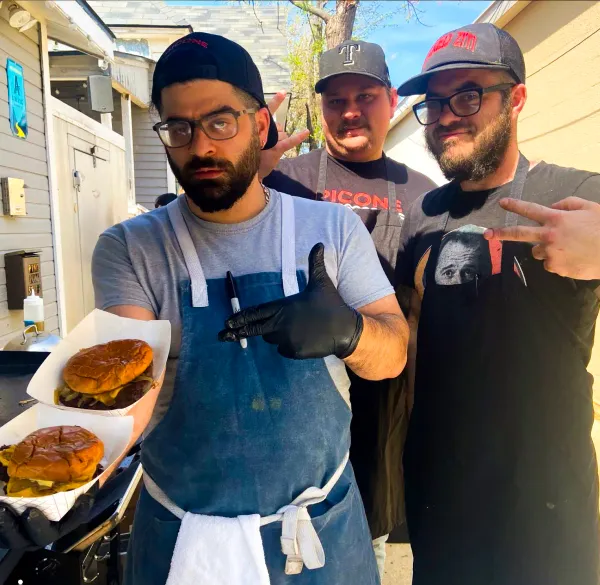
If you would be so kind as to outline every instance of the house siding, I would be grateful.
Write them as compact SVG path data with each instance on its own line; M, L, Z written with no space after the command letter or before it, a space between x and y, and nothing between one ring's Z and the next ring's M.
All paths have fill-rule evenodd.
M156 197L168 191L167 180L167 161L164 148L157 135L152 129L153 124L159 119L153 116L150 110L140 108L132 103L132 119L134 158L135 187L136 203L153 210ZM150 85L152 73L152 68L150 74Z
M0 11L0 176L24 179L27 205L27 217L15 218L4 216L0 207L0 348L22 329L22 311L8 311L4 253L11 251L25 249L41 250L41 266L46 325L48 331L57 332L59 327L48 176L48 168L45 137L43 91L38 26L23 34L11 27L6 20L7 9L6 4ZM9 127L6 67L6 58L11 58L23 66L24 72L29 134L26 141L13 136Z

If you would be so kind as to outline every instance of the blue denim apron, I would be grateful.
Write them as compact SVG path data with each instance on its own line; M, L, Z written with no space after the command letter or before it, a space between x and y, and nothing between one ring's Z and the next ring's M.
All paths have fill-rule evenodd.
M230 517L253 514L272 515L311 486L324 487L347 456L351 411L335 386L323 359L295 361L280 357L276 347L258 338L249 338L247 350L236 343L219 343L217 334L232 311L224 278L206 281L196 250L176 201L169 205L169 213L191 280L181 284L182 344L172 401L164 418L143 442L142 463L146 474L176 506L191 513ZM324 501L308 508L325 553L325 567L286 575L286 557L282 552L282 526L278 521L260 528L271 584L379 585L379 579L368 527L350 463ZM127 585L165 585L181 521L151 496L144 487L137 507L124 580ZM281 195L282 273L269 272L236 276L236 287L243 308L294 294L307 283L304 274L296 270L293 200L288 195Z

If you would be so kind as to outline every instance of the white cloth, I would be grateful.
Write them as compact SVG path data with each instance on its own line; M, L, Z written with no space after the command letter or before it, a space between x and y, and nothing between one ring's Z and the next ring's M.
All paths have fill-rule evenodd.
M170 571L166 585L270 585L259 527L276 522L282 522L281 550L286 557L285 574L300 574L305 565L309 570L321 568L325 565L325 554L318 535L312 523L307 507L324 501L341 476L348 463L350 453L346 453L338 468L323 488L309 487L290 504L285 506L272 515L264 517L254 515L231 518L193 514L183 510L169 498L147 473L143 474L144 483L149 495L182 521L172 558Z
M186 513L183 518L171 562L171 567L166 585L269 585L270 581L266 565L260 529L260 515L240 516L236 518L227 518Z

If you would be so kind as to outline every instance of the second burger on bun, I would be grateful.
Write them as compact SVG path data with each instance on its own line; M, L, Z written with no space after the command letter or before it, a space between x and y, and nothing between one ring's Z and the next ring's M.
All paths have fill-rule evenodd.
M132 404L144 396L153 384L152 371L153 351L149 344L142 340L127 339L112 341L82 350L69 359L63 371L64 385L55 391L55 403L77 408L96 410L110 410L124 408Z
M39 429L31 433L18 444L4 447L0 449L0 464L4 466L0 470L5 487L6 495L13 497L40 497L78 488L92 480L101 471L99 465L104 453L104 443L93 433L79 426L57 426Z

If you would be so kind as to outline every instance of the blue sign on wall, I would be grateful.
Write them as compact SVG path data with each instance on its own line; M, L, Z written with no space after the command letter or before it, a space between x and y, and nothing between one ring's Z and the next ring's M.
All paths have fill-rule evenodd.
M27 113L23 70L23 66L10 59L6 59L6 65L8 92L9 114L11 130L14 135L25 140L28 134Z

